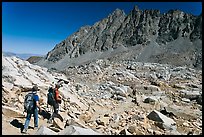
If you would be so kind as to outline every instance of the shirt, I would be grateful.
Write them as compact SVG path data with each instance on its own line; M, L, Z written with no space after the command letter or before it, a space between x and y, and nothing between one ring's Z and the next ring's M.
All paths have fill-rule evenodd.
M33 98L35 103L34 104L34 108L36 108L36 101L39 101L39 96L36 94L34 94Z
M59 92L57 88L55 90L56 97L55 95L55 99L56 101L59 96Z

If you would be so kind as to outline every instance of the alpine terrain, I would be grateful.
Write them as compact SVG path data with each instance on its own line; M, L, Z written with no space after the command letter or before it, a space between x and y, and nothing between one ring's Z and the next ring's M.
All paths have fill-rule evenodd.
M127 15L121 10L117 9L107 17L96 23L92 26L84 26L79 30L58 44L44 57L35 57L31 58L26 61L14 56L10 57L2 55L2 134L5 135L11 134L16 135L20 135L25 122L26 113L23 113L24 109L24 99L26 94L31 91L33 85L37 85L40 90L37 93L40 99L39 103L43 111L39 113L39 127L35 130L32 116L27 134L32 135L202 135L202 15L198 16L191 15L178 10L170 10L169 12L162 14L157 10L147 10L141 11L136 5L133 10ZM47 95L49 87L59 82L62 84L59 90L62 100L59 110L59 117L55 117L51 123L47 122L53 110L47 104Z

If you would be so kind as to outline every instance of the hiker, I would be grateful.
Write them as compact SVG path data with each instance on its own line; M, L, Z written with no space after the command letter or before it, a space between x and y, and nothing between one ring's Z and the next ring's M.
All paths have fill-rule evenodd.
M32 113L34 116L34 129L37 129L38 127L38 109L36 108L39 108L39 112L41 112L41 109L39 103L39 96L37 95L37 91L39 91L38 87L37 86L33 86L32 91L33 92L29 93L25 96L24 107L25 111L24 112L26 111L27 113L26 120L24 126L24 130L23 128L22 133L26 133L29 126L29 124L31 117Z
M51 123L55 116L57 116L59 111L59 104L61 104L61 95L60 97L58 89L60 88L60 84L58 84L60 83L56 84L54 89L52 88L49 89L48 98L48 104L52 106L54 110L54 111L51 116L49 120L48 119L48 123ZM52 93L52 97L51 94L50 93ZM50 94L50 98L49 96Z

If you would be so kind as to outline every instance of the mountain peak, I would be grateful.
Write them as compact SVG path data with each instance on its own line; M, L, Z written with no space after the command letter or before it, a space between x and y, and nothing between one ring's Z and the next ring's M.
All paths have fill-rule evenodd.
M116 8L112 13L111 15L116 15L117 16L121 15L125 15L125 12L122 10L118 8Z
M133 11L140 11L138 6L136 4L133 9Z

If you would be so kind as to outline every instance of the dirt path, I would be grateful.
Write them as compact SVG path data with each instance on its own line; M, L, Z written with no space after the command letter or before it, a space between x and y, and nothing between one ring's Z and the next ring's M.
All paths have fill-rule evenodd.
M20 132L23 128L26 118L18 117L14 117L16 116L10 117L10 116L8 117L2 114L2 135L26 135ZM36 128L34 131L33 127L34 129L34 120L32 116L30 123L29 122L29 126L28 130L27 135L31 135L36 134L34 133L38 130ZM39 128L42 125L49 126L48 122L47 124L47 119L44 119L40 118L38 119L39 121Z

